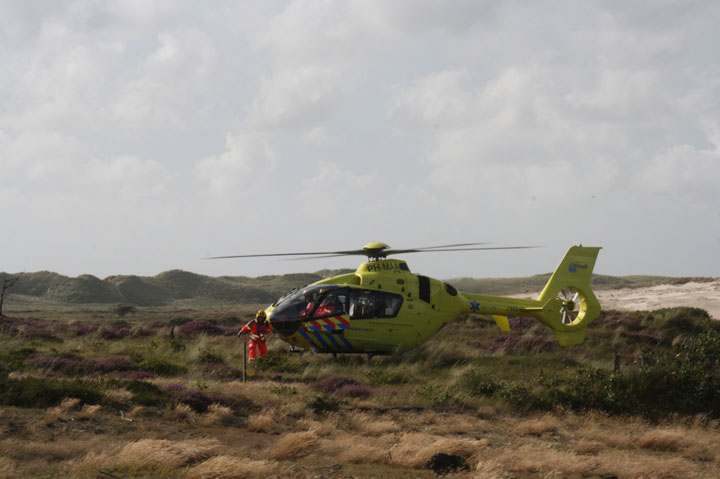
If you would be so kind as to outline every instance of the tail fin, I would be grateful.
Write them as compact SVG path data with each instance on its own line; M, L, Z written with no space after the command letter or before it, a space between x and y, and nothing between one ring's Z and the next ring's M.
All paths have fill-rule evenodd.
M543 323L552 328L561 345L566 346L582 343L586 334L587 326L599 316L601 309L600 305L591 288L590 281L600 247L592 247L572 246L568 251L565 257L555 271L539 296L538 301L542 306L536 317Z

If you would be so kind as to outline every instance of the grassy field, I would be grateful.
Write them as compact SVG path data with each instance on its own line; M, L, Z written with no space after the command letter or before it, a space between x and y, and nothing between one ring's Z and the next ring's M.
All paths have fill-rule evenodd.
M121 319L107 304L71 305L33 300L9 302L0 323L0 477L155 478L377 478L434 477L424 465L437 452L461 455L471 469L452 473L448 477L509 478L665 478L720 477L720 372L720 341L716 324L701 310L686 308L633 313L607 312L592 325L585 345L561 349L547 329L528 319L513 318L511 333L500 332L489 318L471 316L457 318L428 343L405 354L381 357L292 354L278 338L271 338L269 355L253 367L253 376L242 382L242 342L234 334L257 308L255 304L232 309L216 303L178 302L166 307L141 307ZM617 357L621 370L614 372Z

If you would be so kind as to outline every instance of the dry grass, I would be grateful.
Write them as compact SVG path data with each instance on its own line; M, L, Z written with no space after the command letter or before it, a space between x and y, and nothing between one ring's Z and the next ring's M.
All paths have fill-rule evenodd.
M76 417L80 420L88 420L93 418L102 407L99 405L89 405L85 404L82 408Z
M396 441L395 435L388 435L370 438L353 434L341 434L329 439L325 438L320 440L319 450L319 454L325 457L332 457L340 463L365 464L390 464L390 450Z
M117 389L109 390L105 392L105 398L113 402L120 404L126 404L130 402L134 396L133 393L125 389Z
M592 454L596 454L606 448L605 444L599 441L591 440L579 440L573 448L573 452L577 454L585 455Z
M221 455L212 458L190 468L187 475L187 479L265 479L272 470L272 464L266 461L260 461L248 459L240 459L232 456Z
M480 406L476 411L476 416L479 418L488 420L497 417L498 413L494 407L485 405L486 406Z
M673 451L680 448L684 441L684 435L678 431L662 430L653 430L647 432L640 437L637 442L638 446L644 449L649 449L657 451Z
M376 416L358 412L352 412L345 415L343 419L349 427L349 429L357 432L363 435L370 436L379 436L387 434L399 432L401 428L399 424L392 420L379 418Z
M422 433L407 433L401 435L394 446L389 451L392 465L408 467L422 467L437 452L460 455L466 458L472 458L488 445L487 440L481 440L457 438L450 438Z
M213 439L206 439L179 441L145 439L118 447L118 445L111 445L105 450L101 452L91 452L77 465L81 469L102 469L110 467L145 468L176 468L187 465L191 465L209 458L219 453L221 449L220 443Z
M476 470L498 475L506 471L517 473L540 473L544 475L537 477L548 477L547 473L578 474L589 473L597 469L598 461L594 458L583 457L570 452L557 450L546 444L526 444L515 448L508 448L501 451L487 451L477 463Z
M45 426L51 426L60 420L64 419L64 415L58 412L55 407L50 409L48 409L43 417L42 421Z
M286 433L277 441L271 452L271 458L278 460L286 460L297 459L309 455L315 449L319 442L317 434L313 431Z
M516 425L514 429L518 434L525 435L541 436L547 434L552 435L556 435L559 433L561 426L557 419L549 415L546 415L540 418L536 418L523 421Z
M48 409L45 414L42 421L45 426L49 426L53 425L57 422L66 419L66 414L80 403L80 399L74 398L65 398L60 405L53 408Z
M631 449L635 447L636 441L635 437L628 429L625 425L619 425L615 423L610 423L606 422L598 424L589 419L586 425L578 429L577 435L582 439L590 441L594 441L602 443L611 448L627 449Z
M65 398L60 405L55 408L58 412L62 413L66 413L73 409L77 407L81 400L76 398Z
M0 479L8 479L15 476L17 465L12 459L5 457L0 456Z
M127 414L124 414L124 417L130 419L135 419L143 410L144 412L144 407L142 406L135 406L134 408L130 410Z
M198 419L198 415L190 406L181 403L176 405L172 412L172 417L178 420L192 422Z
M273 415L270 411L264 410L259 413L248 416L248 421L247 430L251 432L257 432L268 433L272 431L275 423Z
M211 404L208 408L208 412L201 417L201 422L206 425L220 425L227 424L228 422L233 416L232 410L228 407L218 404Z
M61 461L81 457L94 447L98 442L93 439L74 440L64 439L53 441L29 441L9 438L0 441L0 450L3 456L20 461L32 461L40 459L50 461Z
M705 466L677 457L666 458L655 455L646 455L635 452L612 450L608 449L600 453L596 458L600 461L598 469L616 473L622 478L645 479L684 479L718 477L718 470L714 467L714 471L706 470Z

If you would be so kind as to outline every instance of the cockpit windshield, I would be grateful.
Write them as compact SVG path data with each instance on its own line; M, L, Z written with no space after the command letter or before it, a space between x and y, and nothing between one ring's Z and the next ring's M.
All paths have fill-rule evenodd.
M314 285L297 291L281 300L272 313L272 322L312 319L331 315L337 315L346 314L345 309L347 290L336 285Z
M358 319L391 318L397 316L403 301L402 295L383 291L352 288L336 285L312 285L293 292L279 300L271 314L271 322L275 330L284 335L291 335L299 329L302 322L312 320L349 314L351 320Z

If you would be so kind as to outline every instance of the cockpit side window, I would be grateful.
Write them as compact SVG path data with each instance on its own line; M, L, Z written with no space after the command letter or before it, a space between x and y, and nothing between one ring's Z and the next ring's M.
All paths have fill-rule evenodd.
M391 318L397 316L403 301L402 296L387 292L355 289L351 288L349 295L349 313L351 319Z
M319 318L331 316L335 316L347 314L347 302L348 292L346 288L341 288L329 292L322 296L318 300L319 304L317 306L313 314L313 318Z

